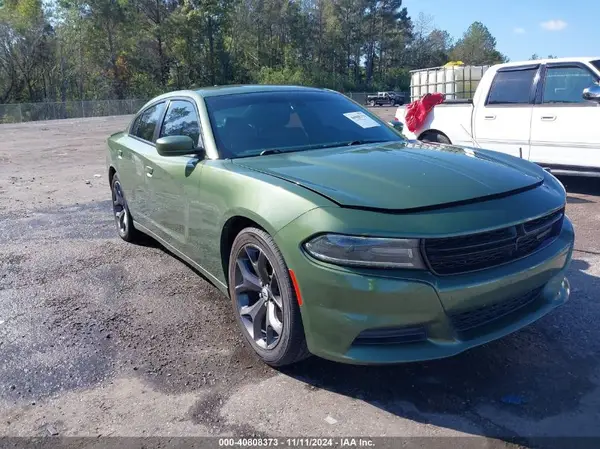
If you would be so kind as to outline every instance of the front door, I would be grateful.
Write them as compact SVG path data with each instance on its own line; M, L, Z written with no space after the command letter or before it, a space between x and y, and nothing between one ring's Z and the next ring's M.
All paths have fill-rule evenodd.
M497 151L520 157L527 158L529 153L530 128L532 111L532 105L534 98L534 83L540 65L526 65L528 66L510 67L501 69L496 73L491 85L487 98L479 102L474 111L473 127L475 140L483 148Z
M598 129L600 122L600 105L596 102L584 100L582 94L584 89L598 82L598 76L592 72L590 68L582 64L551 63L547 66L544 78L542 94L533 110L531 129L531 149L530 160L544 166L566 169L579 169L585 168L600 169L600 133Z
M185 250L188 230L189 202L186 186L198 183L202 164L198 165L200 161L194 156L160 156L155 149L148 157L147 182L152 192L154 202L149 211L150 219L154 232L181 252ZM169 136L183 135L191 137L197 146L199 145L200 131L198 112L192 99L173 99L169 101L164 119L157 133L157 138Z

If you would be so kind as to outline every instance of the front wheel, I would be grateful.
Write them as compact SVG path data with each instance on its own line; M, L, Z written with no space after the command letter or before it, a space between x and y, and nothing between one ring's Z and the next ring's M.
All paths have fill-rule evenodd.
M369 103L370 106L373 107L374 107L376 103L375 102L374 100L371 100Z
M236 237L231 250L228 269L229 291L236 319L247 342L258 356L266 363L273 366L283 366L297 362L309 356L306 343L299 307L286 264L280 251L270 235L258 228L246 228Z

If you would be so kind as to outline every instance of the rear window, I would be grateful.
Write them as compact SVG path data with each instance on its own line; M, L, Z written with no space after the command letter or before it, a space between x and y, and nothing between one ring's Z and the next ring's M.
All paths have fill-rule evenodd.
M276 91L207 97L205 100L217 146L222 157L242 157L255 156L266 150L275 150L283 152L304 150L347 145L358 142L363 143L390 141L400 141L404 139L384 122L341 94L315 91Z
M498 72L495 76L488 97L487 104L491 105L508 104L529 104L531 89L535 75L537 72L537 67L532 69Z

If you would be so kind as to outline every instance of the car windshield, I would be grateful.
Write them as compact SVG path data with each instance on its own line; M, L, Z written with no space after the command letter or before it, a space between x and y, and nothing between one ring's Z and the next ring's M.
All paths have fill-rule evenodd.
M333 92L287 91L273 91L208 97L205 100L217 146L222 157L231 158L255 156L263 154L314 149L366 143L403 140L401 136L393 130L385 123L342 95Z
M600 60L596 60L591 62L598 71L600 71Z

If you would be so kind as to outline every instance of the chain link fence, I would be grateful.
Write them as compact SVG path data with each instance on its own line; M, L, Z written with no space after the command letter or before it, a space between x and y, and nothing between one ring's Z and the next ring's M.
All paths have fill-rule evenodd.
M35 103L7 104L0 104L0 123L14 123L34 121L77 118L135 114L148 100L143 99L130 99L128 100L106 100L78 101Z
M15 123L35 121L79 118L124 115L135 114L149 100L143 99L130 99L126 100L102 100L80 101L54 102L10 104L0 104L0 123ZM361 104L366 104L366 96L372 94L367 92L346 92L346 96Z
M364 92L348 92L343 94L347 95L346 96L360 104L365 105L366 103L366 99L367 95L369 95L372 93Z

